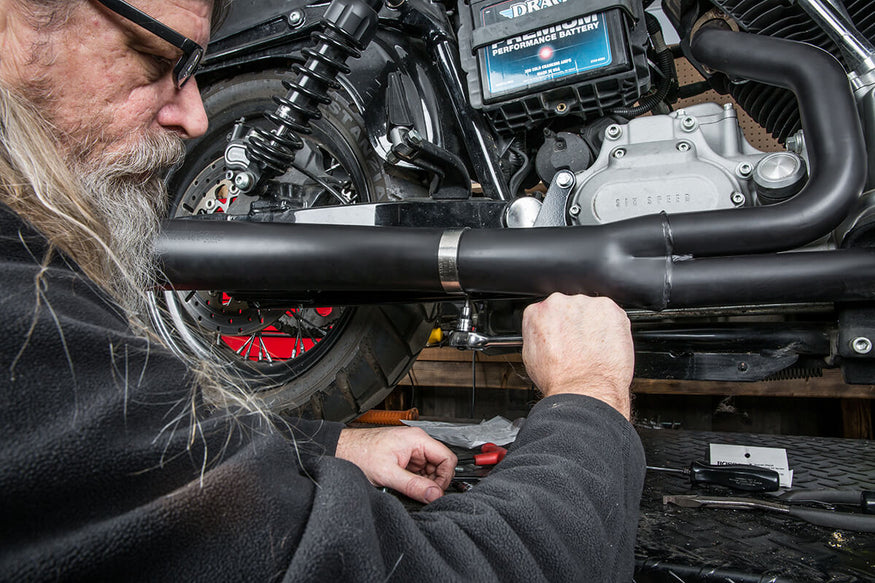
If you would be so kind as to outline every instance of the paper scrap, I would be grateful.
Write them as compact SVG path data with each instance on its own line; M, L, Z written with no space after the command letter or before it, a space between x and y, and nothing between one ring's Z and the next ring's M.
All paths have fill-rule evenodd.
M711 443L710 448L710 463L716 465L753 465L773 470L779 474L781 488L790 488L792 484L793 471L789 469L786 450L782 448L776 448L736 445L719 444Z
M500 416L489 419L476 424L464 424L445 422L401 420L406 425L422 428L432 437L450 445L472 449L488 442L501 446L511 443L516 439L522 420L512 422Z

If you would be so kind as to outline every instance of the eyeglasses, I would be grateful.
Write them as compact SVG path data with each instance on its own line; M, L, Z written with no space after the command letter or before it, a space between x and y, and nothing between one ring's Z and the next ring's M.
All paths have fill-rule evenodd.
M161 38L182 51L182 55L174 67L173 72L174 82L177 88L181 88L195 73L204 54L204 50L200 45L122 0L97 0L112 11Z

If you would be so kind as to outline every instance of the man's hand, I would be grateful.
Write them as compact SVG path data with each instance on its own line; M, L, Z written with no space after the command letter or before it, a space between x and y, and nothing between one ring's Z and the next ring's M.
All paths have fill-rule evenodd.
M457 459L451 450L419 428L406 427L369 429L342 429L337 446L335 456L354 463L361 469L372 484L391 488L423 503L429 503L442 496L453 477Z
M544 301L527 307L523 317L523 359L530 377L545 396L563 393L584 394L601 400L612 406L628 419L630 415L629 387L633 376L634 354L629 322L625 312L610 299L581 296L569 296L555 293Z

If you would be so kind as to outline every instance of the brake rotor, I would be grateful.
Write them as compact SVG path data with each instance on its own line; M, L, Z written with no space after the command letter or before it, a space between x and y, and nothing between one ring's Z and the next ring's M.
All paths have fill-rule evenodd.
M326 334L343 313L341 308L264 308L255 303L236 299L224 291L210 290L176 292L184 309L200 327L214 333L235 351L245 351L247 355L257 353L257 359L275 352L275 346L292 342L291 348L284 346L282 352L290 352L293 358L308 350ZM224 158L218 158L202 170L189 185L181 198L175 213L175 217L222 213L245 214L256 197L240 193L229 178ZM348 204L355 195L348 187L348 182L332 176L331 172L345 173L327 152L319 148L307 148L305 159L308 165L322 166L325 172L319 182L332 193L327 199L335 203ZM293 170L289 174L290 180L300 180L302 175ZM216 253L221 254L223 249L217 248ZM311 204L321 197L317 195ZM304 176L312 178L307 171Z

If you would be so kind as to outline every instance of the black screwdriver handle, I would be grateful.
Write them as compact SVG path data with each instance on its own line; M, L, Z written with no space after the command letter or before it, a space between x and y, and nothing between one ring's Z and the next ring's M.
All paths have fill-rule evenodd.
M777 491L781 485L779 475L776 471L752 465L713 465L698 461L691 464L689 477L692 484L696 485L703 484L721 485L737 490L755 492L764 492Z

